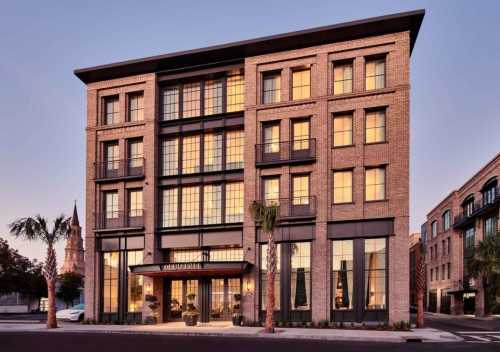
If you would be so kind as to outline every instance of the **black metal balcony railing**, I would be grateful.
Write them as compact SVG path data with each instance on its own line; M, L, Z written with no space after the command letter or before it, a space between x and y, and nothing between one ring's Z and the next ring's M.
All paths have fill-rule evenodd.
M136 228L144 227L144 210L132 210L127 212L121 211L111 211L100 213L95 213L95 229L101 230L108 229Z
M100 180L120 178L131 177L144 177L144 167L145 161L142 157L140 158L132 158L120 160L115 160L95 163L95 179Z
M316 216L317 209L316 206L316 196L300 196L302 197L282 198L275 200L267 200L266 203L269 204L275 204L279 205L279 217L282 219L306 217L312 217Z
M473 202L470 208L465 207L459 215L455 216L453 224L454 228L462 228L470 225L476 216L479 216L492 207L497 206L500 202L500 187L496 186L494 191L492 195L484 197L480 200Z
M256 165L261 165L283 163L291 163L296 162L311 161L316 158L316 139L305 139L301 140L267 143L255 145L256 159Z

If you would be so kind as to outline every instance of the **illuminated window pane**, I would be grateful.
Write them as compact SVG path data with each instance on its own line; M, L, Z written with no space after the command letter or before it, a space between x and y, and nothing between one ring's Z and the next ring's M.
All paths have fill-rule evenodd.
M200 82L195 82L197 83L185 84L183 87L183 107L182 116L185 118L200 116Z
M264 152L267 153L278 153L280 150L280 128L279 124L275 124L273 125L265 126L264 129Z
M199 225L200 199L199 189L198 185L193 187L183 187L182 190L182 226L186 226Z
M166 189L162 191L162 227L173 227L178 226L178 188L172 188L170 189Z
M365 199L368 201L377 200L381 200L385 199L385 168L373 168L371 169L367 169L365 173Z
M138 251L127 251L127 261L128 283L128 312L141 312L143 304L143 276L131 273L129 266L143 264L143 251L142 250Z
M111 171L118 170L119 166L119 146L117 142L111 142L105 144L104 156L106 165L106 170Z
M301 176L293 176L292 181L293 194L292 205L305 205L309 204L309 175L303 175Z
M173 86L175 87L169 87L165 88L162 92L163 114L162 120L172 120L179 119L179 97L180 91L179 87Z
M344 64L334 64L334 88L333 90L334 94L344 94L352 92L352 84L353 80L352 71L352 63L346 63Z
M187 136L183 138L182 163L182 170L183 174L197 173L200 172L200 136Z
M134 93L129 95L129 121L143 121L144 119L144 97L143 93Z
M244 162L244 131L229 131L226 135L226 168L227 170L243 168Z
M226 183L226 205L225 222L228 223L243 222L244 209L244 205L243 182L237 182L233 183Z
M353 144L352 115L343 115L341 116L335 116L333 120L333 144L335 147L344 146L348 146Z
M278 204L279 202L279 198L280 194L279 189L279 178L268 178L263 180L264 188L264 201L268 204Z
M385 134L386 120L386 116L385 111L374 111L366 113L366 143L371 143L384 142L386 133Z
M352 202L352 171L337 171L333 173L333 203L348 203Z
M138 217L143 215L143 191L141 190L132 190L130 191L129 192L129 217Z
M179 141L176 137L175 139L162 140L162 175L165 176L177 175L179 167L178 165L179 153Z
M311 283L311 276L310 265L311 261L310 248L310 242L296 242L291 244L291 283L290 287L291 291L290 302L292 310L309 310L311 297L310 293Z
M222 222L221 213L222 215L221 202L222 193L220 185L204 185L204 199L203 216L203 220L204 224L218 224Z
M376 239L367 239L364 241L365 247L365 308L369 310L378 309L386 309L386 239L384 238L380 238Z
M105 192L105 218L108 219L117 219L119 215L118 208L119 210L118 199L118 192L116 191L112 191L110 192Z
M119 114L119 100L118 96L114 96L112 97L108 97L104 99L104 124L109 125L109 124L113 124L118 122Z
M353 309L353 240L343 240L339 241L332 241L332 286L333 290L332 299L332 307L336 310L344 310Z
M298 122L294 122L292 127L293 133L293 151L301 150L305 150L309 149L310 129L310 125L309 121L302 121Z
M197 262L201 262L202 260L202 251L198 249L177 249L175 250L171 250L169 254L170 254L170 262L175 263Z
M311 93L311 88L310 69L303 70L296 70L292 72L292 100L306 99L310 97Z
M143 141L139 141L135 140L137 141L131 141L129 144L129 167L133 168L138 167L142 167L143 165Z
M204 172L214 171L218 171L222 169L222 134L205 134L204 137Z
M244 75L238 75L232 75L227 77L227 112L240 111L244 109L244 100L245 88Z
M104 252L103 255L103 313L114 313L118 312L118 291L119 269L119 252Z
M222 113L222 81L218 80L206 80L204 88L204 99L205 99L204 103L205 115L209 115Z
M272 103L276 103L281 101L281 78L280 73L275 73L271 74L263 74L263 95L262 100L264 104Z
M236 248L214 248L210 249L209 254L209 261L217 262L238 261L243 261L243 250L240 246Z
M385 87L385 59L378 59L376 60L370 60L366 62L365 71L366 86L366 90L380 89Z

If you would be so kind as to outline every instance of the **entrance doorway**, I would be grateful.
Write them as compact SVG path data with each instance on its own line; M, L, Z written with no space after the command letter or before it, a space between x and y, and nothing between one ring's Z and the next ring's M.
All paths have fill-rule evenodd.
M194 303L194 307L199 309L198 305L199 291L199 283L197 279L195 280L172 280L168 283L167 288L169 288L167 298L168 296L168 301L167 299L169 309L168 320L181 320L183 311L187 310L188 302L188 294L195 294Z
M241 295L241 278L211 278L210 303L210 320L231 320L232 315L239 307L235 295Z
M468 292L463 294L463 300L464 314L474 314L475 312L475 292Z

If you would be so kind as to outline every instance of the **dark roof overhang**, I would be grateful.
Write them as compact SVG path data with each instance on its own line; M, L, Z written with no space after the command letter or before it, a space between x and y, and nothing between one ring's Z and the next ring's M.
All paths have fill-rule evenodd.
M224 44L131 60L75 70L74 74L86 84L95 82L127 76L155 72L179 70L188 67L192 68L210 63L215 64L226 64L238 62L243 62L245 57L267 54L281 51L298 49L312 46L404 31L410 31L410 50L413 50L425 13L424 9L412 11L325 26L291 32Z
M130 266L131 273L147 276L190 277L210 276L219 275L237 275L246 272L250 269L252 264L246 261L227 262L199 262L177 263L167 263L147 264Z

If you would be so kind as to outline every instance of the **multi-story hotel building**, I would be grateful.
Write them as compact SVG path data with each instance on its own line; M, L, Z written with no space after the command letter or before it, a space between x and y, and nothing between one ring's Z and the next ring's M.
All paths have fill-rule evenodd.
M159 320L165 322L180 319L191 292L203 321L230 319L235 309L241 309L246 321L260 320L265 306L266 275L266 240L248 210L254 200L280 204L280 221L274 235L278 245L278 272L274 284L277 292L276 319L283 321L389 321L408 320L408 233L410 56L425 12L420 10L181 52L76 70L76 74L87 86L86 277L86 318L104 321L143 320L151 314L146 295L156 295L161 305Z
M498 181L500 177L500 153L494 159L489 162L458 189L453 191L427 214L427 220L422 226L422 236L426 246L427 288L427 309L432 312L438 312L452 314L475 314L481 316L488 312L488 303L481 280L475 280L467 274L467 260L472 256L474 246L487 236L494 234L499 230L498 223L500 200Z

